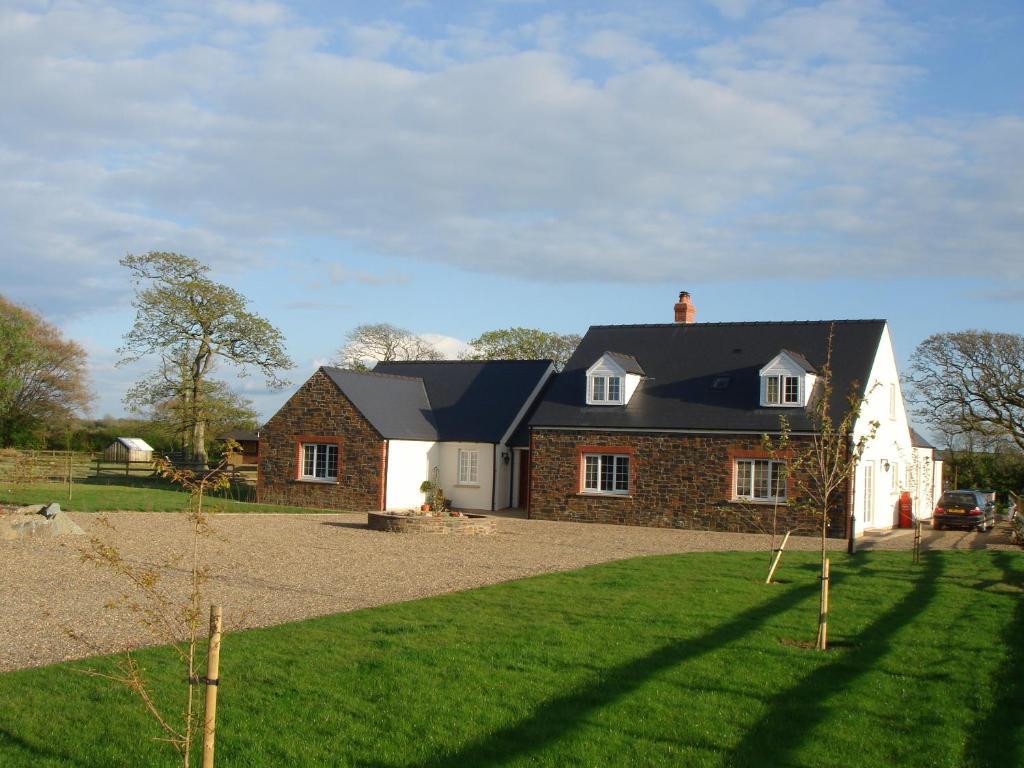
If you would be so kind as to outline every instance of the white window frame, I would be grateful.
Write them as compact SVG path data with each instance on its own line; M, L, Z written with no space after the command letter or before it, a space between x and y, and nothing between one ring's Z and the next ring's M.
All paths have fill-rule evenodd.
M458 485L479 485L479 450L473 449L459 449L458 456Z
M584 453L581 457L581 493L590 494L620 496L628 496L632 489L632 468L630 455L621 453Z
M733 476L733 498L737 500L759 503L785 503L787 487L786 468L786 462L771 459L751 458L734 459ZM761 496L757 494L756 472L758 465L763 465L767 472L766 494ZM781 484L781 494L777 493ZM779 475L775 474L778 467Z
M765 404L773 406L783 406L790 407L802 405L802 398L803 382L802 377L784 373L782 374L774 374L765 376ZM795 390L791 399L788 385L795 382Z
M606 402L606 376L592 376L590 386L591 400L595 402Z
M298 476L300 480L316 482L336 483L338 479L339 462L340 458L339 446L335 443L316 443L310 442L301 444L302 452L302 458ZM333 453L333 467L330 465Z
M617 376L608 376L606 383L607 402L618 404L622 402L622 398L623 382L621 377ZM615 394L613 397L613 388Z

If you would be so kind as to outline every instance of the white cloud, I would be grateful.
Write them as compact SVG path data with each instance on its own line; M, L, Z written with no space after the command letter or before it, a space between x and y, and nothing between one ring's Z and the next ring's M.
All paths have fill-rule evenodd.
M644 64L660 58L658 52L652 47L632 36L615 30L601 30L591 35L580 47L581 52L592 58L599 59L605 59L623 68Z
M894 116L893 101L919 72L907 63L906 49L920 42L897 15L878 2L829 2L771 14L762 7L752 33L665 56L652 19L615 27L608 20L551 13L503 30L492 22L450 24L434 37L391 20L347 26L349 50L330 47L337 30L309 25L271 3L224 3L210 16L198 4L133 14L90 3L0 11L0 82L8 107L0 135L0 226L5 233L4 274L13 298L50 295L72 310L125 299L115 260L125 252L167 248L193 254L226 270L250 263L273 244L279 253L294 233L339 240L362 253L396 256L536 279L661 280L686 272L693 279L758 278L793 269L803 276L984 271L1019 275L1024 140L1019 117L965 116L943 122ZM399 273L378 274L339 266L330 279L368 285L402 281ZM612 76L596 78L579 50L616 64ZM746 14L747 3L722 3L723 13ZM87 279L95 287L86 295L74 287ZM696 34L680 20L678 35Z
M424 333L418 335L433 346L447 359L457 359L464 353L469 351L470 347L467 342L457 338L435 333Z

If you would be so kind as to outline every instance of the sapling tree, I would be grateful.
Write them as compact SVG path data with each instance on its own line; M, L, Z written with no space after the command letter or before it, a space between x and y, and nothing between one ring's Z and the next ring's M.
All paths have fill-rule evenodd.
M162 732L160 739L172 745L181 760L182 768L191 768L196 737L202 732L203 723L199 692L200 647L204 594L211 570L203 555L202 541L211 534L211 518L215 511L204 504L207 494L225 489L229 483L229 475L225 470L231 456L239 451L239 444L228 440L224 456L216 467L204 471L176 468L166 458L155 461L159 474L189 491L189 501L184 517L188 527L187 549L161 564L144 564L127 559L118 548L99 535L91 537L82 554L83 560L108 569L126 582L130 588L119 600L107 604L111 609L123 607L132 612L140 624L150 632L154 642L166 643L175 651L181 670L180 711L174 712L159 703L142 669L129 649L118 658L113 673L88 670L86 674L116 682L137 695ZM182 569L188 573L187 592L183 594L164 583L161 572L167 568ZM84 643L88 640L73 630L71 635ZM100 518L101 525L112 528L107 518Z
M834 413L832 362L833 333L830 329L827 345L826 359L821 369L818 384L807 412L810 423L810 435L799 440L793 438L789 421L784 415L780 417L780 442L767 442L774 450L783 451L787 454L787 503L813 516L819 530L822 585L822 609L819 613L817 648L824 651L827 646L826 612L827 590L827 537L831 510L843 507L843 494L853 480L854 471L870 441L874 439L880 425L877 421L870 421L859 435L855 434L868 392L861 394L859 382L853 382L845 398L845 404L840 413Z
M120 351L122 365L153 353L161 356L161 366L156 378L164 376L168 370L175 371L180 385L183 406L191 411L193 460L203 466L206 462L207 397L209 377L218 362L231 364L242 377L252 368L260 372L271 388L279 389L289 383L278 376L279 372L294 366L285 350L283 334L267 320L248 309L246 299L233 289L210 280L207 275L209 268L193 258L173 253L151 252L143 255L128 255L119 262L131 271L137 290L135 301L136 317Z

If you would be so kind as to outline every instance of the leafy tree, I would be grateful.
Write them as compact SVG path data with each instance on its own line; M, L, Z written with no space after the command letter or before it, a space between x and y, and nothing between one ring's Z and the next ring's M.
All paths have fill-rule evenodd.
M336 353L334 360L335 364L356 370L366 370L370 367L368 363L374 361L380 362L414 360L440 360L444 357L435 347L425 340L409 331L387 323L359 325L347 334L345 343Z
M147 416L151 423L166 434L173 436L175 444L183 446L190 445L197 419L205 422L206 428L216 436L234 428L255 428L257 416L251 401L236 394L224 382L208 378L201 383L202 397L194 404L192 400L193 387L188 375L188 360L180 360L169 363L165 357L156 375L139 382L126 393L124 400L132 412Z
M913 400L917 405L916 415L937 433L943 435L951 448L960 437L973 446L975 440L1008 440L1024 451L1024 335L969 330L952 333L935 334L923 341L912 354L907 379L914 389Z
M471 349L464 357L468 359L487 360L505 359L510 360L549 359L554 361L557 370L562 370L581 340L581 336L577 334L561 334L520 327L487 331L469 342Z
M69 422L76 412L87 410L92 398L85 371L86 353L78 343L63 338L59 330L35 313L0 297L0 445L39 443L48 431Z
M247 301L240 293L207 278L208 267L187 256L163 252L150 252L143 255L128 255L119 262L131 271L136 287L136 317L120 351L122 364L155 353L161 355L161 365L148 392L162 393L159 383L171 370L179 382L183 408L190 412L192 456L200 464L206 464L206 433L209 415L206 399L211 394L210 375L219 361L235 366L239 376L246 376L249 368L255 368L272 388L281 388L288 383L278 377L278 372L294 366L285 350L283 336L269 321L247 309ZM146 387L141 381L142 389L132 390L141 396ZM162 398L151 403L156 406L163 402ZM142 400L136 399L131 402L137 407Z

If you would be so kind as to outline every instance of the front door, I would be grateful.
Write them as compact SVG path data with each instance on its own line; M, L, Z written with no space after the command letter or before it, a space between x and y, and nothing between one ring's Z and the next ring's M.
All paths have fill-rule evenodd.
M874 462L866 462L864 466L864 521L866 526L874 524L875 484L874 479Z
M518 506L522 509L528 509L529 505L530 457L530 452L527 450L520 450L516 452L519 462Z

